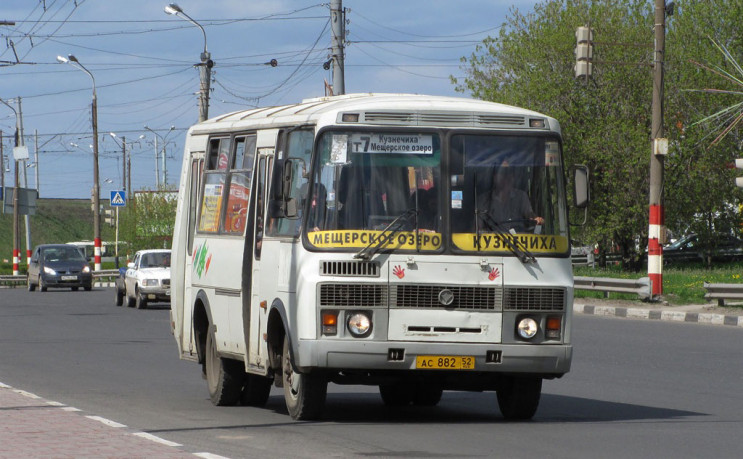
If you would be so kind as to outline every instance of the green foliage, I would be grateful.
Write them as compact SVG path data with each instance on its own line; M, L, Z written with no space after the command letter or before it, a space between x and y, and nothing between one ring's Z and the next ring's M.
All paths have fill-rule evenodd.
M134 199L130 199L124 212L120 212L120 237L130 242L129 250L132 254L138 250L158 248L170 248L176 212L176 192L168 191L142 191L135 193Z
M536 5L534 11L525 13L512 9L498 36L486 39L471 56L462 58L462 64L467 76L463 80L452 79L458 90L482 99L530 108L557 118L562 124L566 164L586 164L591 168L592 201L587 225L574 236L586 243L598 242L602 251L618 245L626 262L633 260L637 269L647 241L653 46L654 40L653 2L645 0L553 0ZM694 230L713 245L712 231L724 232L736 227L739 221L737 206L741 193L734 189L733 173L725 166L732 161L737 140L735 133L714 149L706 149L710 135L702 129L688 129L692 122L718 110L728 100L712 100L709 95L690 92L685 89L711 87L719 77L702 69L690 59L725 66L724 57L706 36L710 35L731 50L742 51L739 19L743 13L743 0L679 0L674 16L668 18L665 61L665 135L670 138L670 153L666 160L666 179L664 188L666 225L677 235ZM589 24L594 30L594 73L589 81L575 79L573 70L576 27Z

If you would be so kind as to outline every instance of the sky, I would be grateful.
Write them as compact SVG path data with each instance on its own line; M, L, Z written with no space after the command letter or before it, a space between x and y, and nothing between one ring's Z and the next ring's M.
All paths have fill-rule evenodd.
M57 61L57 56L74 55L95 78L98 107L100 201L107 204L111 191L122 189L122 137L131 156L132 190L154 189L158 180L172 186L178 185L185 131L198 121L198 63L204 47L204 34L189 21L163 12L168 1L136 0L4 0L0 6L0 23L14 21L16 25L0 25L0 98L18 111L17 98L21 99L25 142L31 155L26 167L28 188L39 188L40 198L89 198L93 186L92 79L80 69ZM329 4L305 0L179 0L178 6L205 29L207 47L214 62L209 117L252 107L288 104L325 95L325 81L332 84L332 74L321 65L329 59L331 40ZM366 92L408 93L470 97L456 92L449 76L464 77L460 58L471 55L486 36L495 36L512 8L524 12L533 10L536 0L343 0L346 13L345 93ZM16 119L13 110L0 102L0 124L5 162L4 179L7 187L13 184L12 150ZM161 150L165 143L166 165L155 162L155 137ZM278 66L265 65L274 58Z

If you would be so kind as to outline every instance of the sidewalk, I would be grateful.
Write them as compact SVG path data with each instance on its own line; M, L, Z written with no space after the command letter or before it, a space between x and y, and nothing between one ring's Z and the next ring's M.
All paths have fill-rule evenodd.
M220 458L208 453L191 454L180 449L180 445L143 432L136 432L123 425L95 416L89 416L77 409L55 402L45 400L35 395L8 386L0 382L0 459L65 458L127 458L168 459L200 457L205 458Z
M743 307L723 307L712 304L703 304L676 306L663 303L642 303L634 301L610 299L580 298L575 298L573 308L574 313L636 319L657 320L731 326L736 327L743 327Z

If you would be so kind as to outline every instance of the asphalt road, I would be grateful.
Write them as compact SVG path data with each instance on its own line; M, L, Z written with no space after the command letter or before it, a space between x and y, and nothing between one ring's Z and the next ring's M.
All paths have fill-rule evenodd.
M572 371L561 380L545 381L540 409L532 422L510 423L500 417L494 393L446 392L438 408L385 408L375 388L330 385L325 420L297 424L286 415L280 390L275 388L266 408L213 407L196 363L180 361L170 332L168 307L139 310L113 306L113 289L95 289L91 292L52 291L31 293L17 288L0 291L0 382L64 403L184 445L184 451L206 451L226 457L443 457L576 458L740 457L740 434L743 430L743 329L710 325L576 316L574 331L575 354Z

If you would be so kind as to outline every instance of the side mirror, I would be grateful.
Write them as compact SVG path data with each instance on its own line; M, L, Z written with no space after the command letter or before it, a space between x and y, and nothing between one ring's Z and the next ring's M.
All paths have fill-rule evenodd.
M135 265L133 262L131 262L127 264L127 268L129 269L133 269Z
M576 208L586 209L590 201L589 172L588 168L583 165L576 165L573 170L574 176L574 204Z

